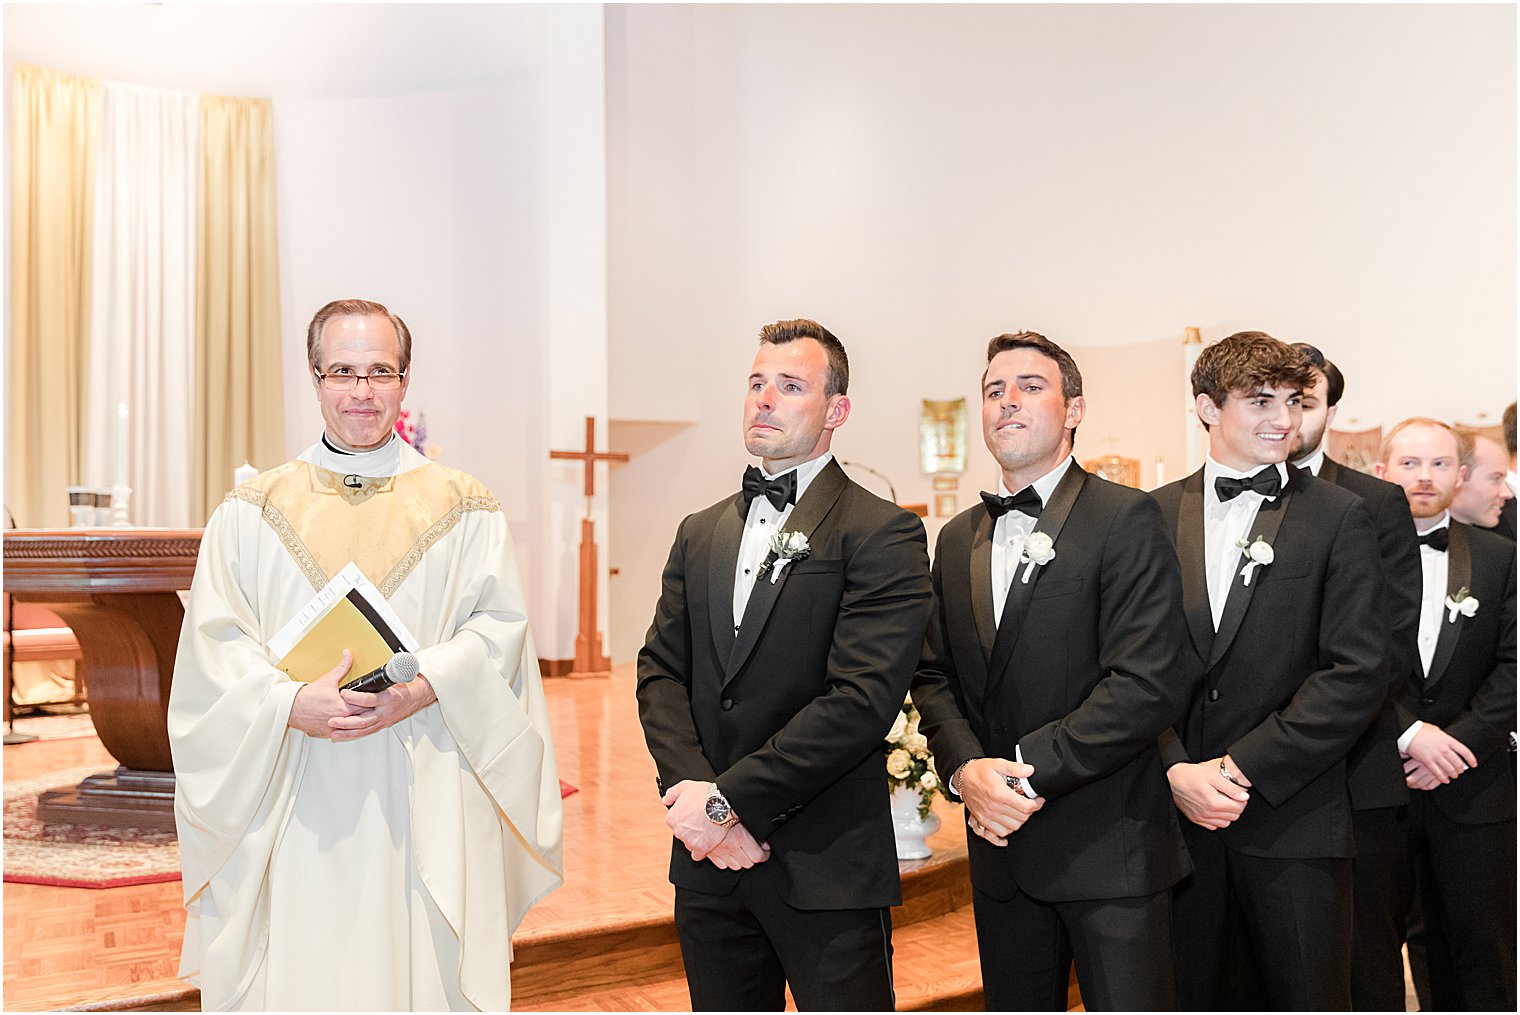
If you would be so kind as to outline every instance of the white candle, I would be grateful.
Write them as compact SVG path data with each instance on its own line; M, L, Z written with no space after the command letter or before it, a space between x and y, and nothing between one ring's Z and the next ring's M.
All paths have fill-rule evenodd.
M1157 456L1155 466L1155 483L1157 488L1165 485L1165 473L1164 458L1161 456Z
M128 430L128 410L127 403L118 403L117 454L115 480L116 485L125 487L127 476L126 464L127 458Z

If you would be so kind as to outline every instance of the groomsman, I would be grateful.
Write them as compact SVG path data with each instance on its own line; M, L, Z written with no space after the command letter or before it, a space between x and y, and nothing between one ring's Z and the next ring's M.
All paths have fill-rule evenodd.
M1209 450L1203 469L1155 492L1181 563L1186 618L1203 681L1178 727L1163 735L1163 757L1195 870L1174 893L1174 941L1180 1005L1190 1010L1350 1008L1353 823L1346 783L1346 756L1388 694L1384 658L1387 628L1377 609L1379 571L1377 542L1364 500L1285 464L1302 421L1301 398L1313 376L1301 354L1262 332L1242 332L1202 350L1192 375L1197 413L1208 430Z
M1085 411L1080 371L1067 351L1037 333L1026 332L993 338L981 387L984 440L1002 470L999 492L951 520L941 532L932 570L935 605L912 693L940 771L967 807L969 867L987 1010L1065 1010L1072 959L1086 1009L1175 1009L1169 890L1190 868L1155 740L1184 710L1200 671L1188 663L1179 571L1158 508L1149 496L1087 474L1071 456L1075 433Z
M675 919L694 1010L782 1010L787 984L801 1009L892 1010L890 907L901 900L881 742L899 713L920 651L931 598L925 534L921 520L850 481L830 451L832 435L849 418L848 363L841 341L814 321L793 320L766 326L747 382L743 416L744 447L755 459L739 491L683 520L671 551L655 616L636 666L639 713L674 837L669 876L675 887Z
M1450 506L1452 517L1465 524L1492 531L1511 540L1515 541L1514 494L1507 481L1508 455L1504 446L1488 436L1460 428L1457 432L1461 448L1461 463L1465 471L1465 477L1457 489Z
M1458 434L1444 423L1417 417L1398 424L1386 436L1377 473L1404 486L1419 534L1422 575L1419 668L1408 674L1396 702L1408 784L1414 791L1407 828L1409 853L1424 920L1424 943L1428 955L1430 1007L1439 1010L1516 1010L1515 768L1506 755L1516 720L1516 544L1455 520L1448 509L1463 480Z
M1389 697L1347 756L1347 776L1353 819L1353 955L1351 987L1353 1007L1358 1011L1401 1010L1405 1000L1404 966L1400 950L1404 934L1407 898L1401 809L1410 799L1396 742L1400 729L1391 706L1393 689L1419 660L1416 644L1420 610L1420 565L1413 520L1402 487L1349 468L1326 456L1322 438L1334 418L1346 384L1340 369L1312 344L1292 344L1311 364L1311 382L1301 397L1302 424L1292 450L1292 464L1361 497L1373 519L1378 538L1381 579L1378 610L1389 626L1390 638L1384 670Z

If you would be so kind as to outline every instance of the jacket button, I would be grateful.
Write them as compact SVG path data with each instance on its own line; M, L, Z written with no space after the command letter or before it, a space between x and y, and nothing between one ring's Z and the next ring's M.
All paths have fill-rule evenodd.
M772 826L779 828L787 821L786 815L780 815L772 819Z
M1434 697L1421 697L1421 704L1428 707L1436 703Z
M1208 697L1211 702L1219 700L1220 694L1217 688L1210 690Z
M734 705L733 699L729 698L725 698L720 702L722 710L727 711L732 709Z

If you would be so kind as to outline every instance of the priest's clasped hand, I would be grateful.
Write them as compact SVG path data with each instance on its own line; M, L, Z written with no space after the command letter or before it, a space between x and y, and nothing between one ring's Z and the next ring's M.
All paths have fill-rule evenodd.
M298 690L287 721L289 726L314 737L339 741L355 740L386 728L437 701L436 694L424 676L420 674L409 683L393 685L380 692L372 693L341 690L338 685L347 675L352 665L352 654L345 649L337 666L321 677L306 684Z
M1002 758L979 758L966 763L958 774L957 792L965 802L969 826L976 835L997 846L1007 846L1007 837L1023 826L1044 804L1044 797L1029 798L1009 785L1006 778L1031 779L1036 775L1032 766Z
M683 780L666 791L662 800L667 808L666 824L698 862L706 858L722 869L746 869L770 858L770 847L757 842L749 831L737 821L726 827L711 820L707 815L706 804L714 783Z
M1167 774L1176 806L1192 822L1208 830L1217 830L1228 826L1240 817L1249 801L1249 781L1228 756L1199 763L1178 763L1168 769ZM1233 781L1224 775L1227 770L1233 777Z

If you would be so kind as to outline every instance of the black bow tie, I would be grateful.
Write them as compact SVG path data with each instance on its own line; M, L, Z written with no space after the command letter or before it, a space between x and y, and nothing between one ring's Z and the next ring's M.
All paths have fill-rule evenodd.
M1439 552L1447 552L1449 544L1449 538L1450 530L1449 526L1443 526L1417 536L1417 543L1422 546L1428 546Z
M757 496L764 495L777 511L784 510L788 504L796 503L797 473L794 469L775 478L767 478L759 467L749 466L745 471L742 488L744 506L742 513L746 515L750 505Z
M1010 511L1016 510L1032 517L1039 517L1043 508L1043 501L1037 492L1031 487L1026 487L1017 494L1008 496L1001 496L985 492L980 493L991 517L995 520Z
M1275 497L1280 494L1282 486L1282 478L1276 466L1269 466L1248 477L1242 478L1217 477L1215 481L1216 492L1221 502L1228 502L1243 492L1252 491L1266 497Z

